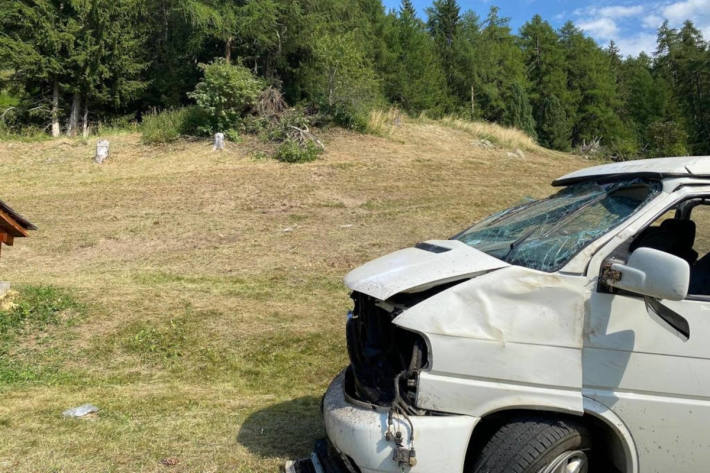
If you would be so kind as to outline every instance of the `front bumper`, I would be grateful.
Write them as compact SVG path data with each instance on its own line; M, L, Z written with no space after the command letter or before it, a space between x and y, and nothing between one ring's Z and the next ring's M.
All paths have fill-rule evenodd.
M345 459L357 467L361 473L399 473L403 471L398 463L393 460L395 449L395 442L386 440L388 414L387 410L356 406L346 401L344 390L344 372L333 380L324 397L323 404L323 412L326 433L331 444ZM417 464L412 467L408 466L403 470L412 473L423 473L442 472L453 473L462 472L467 449L473 428L479 419L462 415L436 415L434 416L411 416L414 433L413 446L409 441L412 432L408 422L399 416L394 417L394 430L400 430L405 440L405 447L416 449Z

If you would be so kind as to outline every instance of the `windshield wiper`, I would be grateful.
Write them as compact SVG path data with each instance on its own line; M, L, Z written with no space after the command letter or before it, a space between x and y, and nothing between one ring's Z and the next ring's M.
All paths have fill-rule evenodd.
M542 236L545 237L549 236L552 233L560 228L567 223L574 217L579 214L584 210L600 202L610 195L608 193L604 193L590 200L579 207L567 213L560 218L558 222L551 226Z
M544 222L530 229L510 244L508 252L504 255L501 259L505 261L516 248L526 240L534 233L546 223Z

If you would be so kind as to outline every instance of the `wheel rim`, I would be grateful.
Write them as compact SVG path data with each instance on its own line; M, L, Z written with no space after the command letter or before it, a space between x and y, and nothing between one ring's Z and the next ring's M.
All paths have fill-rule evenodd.
M546 467L539 471L541 473L587 473L588 469L588 459L586 454L583 451L578 450L565 452L556 458Z

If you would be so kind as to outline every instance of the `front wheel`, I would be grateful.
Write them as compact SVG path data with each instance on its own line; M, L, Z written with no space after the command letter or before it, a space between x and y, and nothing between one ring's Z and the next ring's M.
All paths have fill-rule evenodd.
M510 420L493 431L491 438L485 444L469 473L587 473L589 469L589 457L591 450L591 442L589 432L583 424L573 419L561 418L549 418L531 415L524 415Z

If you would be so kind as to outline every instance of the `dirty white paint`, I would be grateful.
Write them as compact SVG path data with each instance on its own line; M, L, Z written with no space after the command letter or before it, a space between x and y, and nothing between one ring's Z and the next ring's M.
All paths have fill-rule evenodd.
M410 416L415 430L414 444L418 461L414 467L406 467L403 471L392 459L394 443L384 440L387 429L387 412L354 406L345 401L343 385L343 372L331 384L324 398L324 421L327 434L332 443L343 453L353 458L363 473L428 473L437 472L458 473L462 472L469 439L476 423L479 419L469 416ZM408 423L396 415L394 419L395 430L400 430L406 440L410 438L410 428ZM411 443L406 441L406 446L411 448Z
M571 180L582 179L604 176L610 176L623 174L646 173L654 173L672 176L710 176L710 156L702 157L682 157L660 158L630 161L624 161L586 168L570 173L555 180L555 183L564 183Z
M350 272L345 278L345 283L351 290L370 295L383 301L398 293L421 290L448 282L464 279L484 272L508 266L508 264L475 249L462 242L453 240L432 240L427 243L451 249L442 253L436 253L416 248L407 248L376 259Z
M480 416L497 409L537 405L582 413L582 369L581 356L585 303L589 296L585 278L546 273L516 266L512 266L482 275L448 289L403 312L393 323L421 333L428 338L433 356L431 371L420 376L418 403L422 408Z

